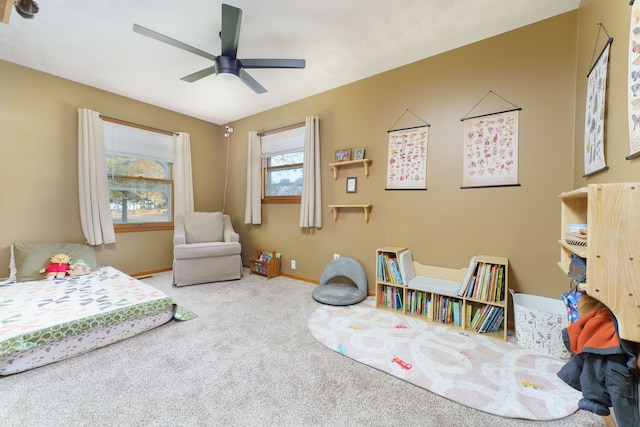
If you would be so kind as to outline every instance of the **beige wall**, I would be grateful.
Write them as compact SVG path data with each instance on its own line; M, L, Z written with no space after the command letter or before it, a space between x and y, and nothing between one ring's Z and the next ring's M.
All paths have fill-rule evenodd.
M464 266L473 254L504 255L511 261L511 286L518 291L557 298L568 284L558 267L559 193L592 182L637 181L637 161L623 160L628 153L626 114L626 46L630 7L624 2L612 4L607 0L582 0L581 9L238 121L230 145L226 209L241 237L245 264L256 247L271 248L283 253L283 272L315 280L334 253L353 257L364 263L373 293L376 248L385 245L407 246L419 262L455 267ZM0 127L3 131L0 165L0 193L3 197L0 219L0 276L6 275L11 241L82 241L76 191L77 107L87 107L111 116L164 129L189 131L192 141L196 210L222 209L226 163L226 143L218 126L115 95L0 61ZM320 116L322 144L324 227L310 232L298 228L298 205L265 205L262 226L244 225L247 131L262 131L301 121L309 114ZM520 187L460 189L462 170L462 118L490 89L522 109L520 120ZM607 160L611 170L583 180L582 148L585 87L599 21L616 40L611 50L607 120ZM407 109L431 124L428 159L427 191L386 191L387 132ZM171 266L171 232L119 234L117 244L98 249L99 260L128 272L150 271ZM368 179L360 168L342 170L335 181L328 166L336 149L364 147L373 164ZM369 224L360 211L342 213L335 223L327 205L335 203L373 203ZM477 114L501 109L509 104L491 95L472 113ZM358 193L345 194L346 176L358 177ZM395 127L420 125L420 121L407 113ZM290 269L291 259L297 260L297 270Z
M577 54L577 66L578 78L576 104L576 125L574 153L574 186L579 187L594 183L640 181L640 157L629 161L624 158L630 154L627 111L628 63L629 32L631 8L627 2L612 2L605 0L582 0L579 15L578 37L581 41ZM609 169L584 179L584 125L587 76L595 60L594 51L599 54L607 39L606 34L601 30L596 47L596 38L598 34L598 23L602 23L607 32L614 40L610 48L605 123L605 158Z
M558 297L568 282L558 268L559 193L573 187L573 153L576 74L577 15L576 11L446 53L315 96L237 121L231 153L232 168L238 172L230 182L232 198L229 202L229 211L241 236L245 264L255 247L265 247L282 252L284 273L316 279L335 253L356 258L364 265L368 275L370 292L374 291L376 248L386 245L407 246L419 262L452 267L466 266L473 254L507 256L511 263L511 286L520 292ZM264 205L262 226L244 226L244 203L246 135L249 130L262 131L300 121L308 114L318 115L321 123L323 212L323 228L315 231L303 231L298 226L299 207L295 205ZM462 118L490 90L523 109L520 118L519 187L460 189L462 177ZM386 191L387 132L408 109L431 125L428 150L427 191ZM328 166L336 149L364 147L368 158L373 160L370 177L365 178L362 168L340 170L340 177L335 181ZM341 213L335 223L327 205L336 203L372 204L371 220L366 224L360 211ZM472 113L479 114L511 108L510 103L490 94ZM345 179L348 175L358 177L357 194L345 194ZM421 125L420 121L408 112L394 128ZM297 270L290 270L291 259L297 260Z
M0 213L0 277L8 276L9 248L12 242L84 241L79 218L77 166L77 108L90 108L105 115L166 130L189 132L191 136L194 174L194 196L197 210L217 210L221 209L220 164L220 127L206 122L9 63L0 61L0 128L2 132L0 144L0 192L2 199ZM98 261L131 273L150 271L170 267L172 262L172 231L157 232L119 233L115 244L98 247Z

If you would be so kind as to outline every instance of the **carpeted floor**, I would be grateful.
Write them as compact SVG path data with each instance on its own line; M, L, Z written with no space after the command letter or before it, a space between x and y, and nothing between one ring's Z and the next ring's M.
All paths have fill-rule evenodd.
M170 271L143 280L159 288L199 316L186 322L173 322L143 334L75 358L0 379L0 426L246 426L463 426L604 426L601 418L583 410L558 421L540 422L509 419L470 409L350 359L321 345L307 330L308 317L321 305L311 298L312 284L283 277L269 279L245 273L243 280L175 288L170 285Z

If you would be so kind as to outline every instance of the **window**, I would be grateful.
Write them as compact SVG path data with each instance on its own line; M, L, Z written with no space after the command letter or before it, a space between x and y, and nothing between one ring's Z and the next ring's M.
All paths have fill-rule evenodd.
M263 165L263 203L300 203L302 190L304 152L304 140L305 132L304 123L276 132L272 132L261 137Z
M106 160L112 218L116 232L173 229L173 186L172 173L173 151L173 137L168 135L105 121L104 126Z

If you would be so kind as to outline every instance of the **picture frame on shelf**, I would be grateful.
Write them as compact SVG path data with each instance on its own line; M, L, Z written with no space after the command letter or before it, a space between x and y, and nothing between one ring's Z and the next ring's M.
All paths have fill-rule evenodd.
M337 162L341 162L350 161L351 159L351 149L340 149L335 151L335 161Z
M365 156L364 158L365 149L363 148L356 148L354 154L354 160L364 160Z
M346 178L346 193L356 193L357 191L357 177L350 177Z

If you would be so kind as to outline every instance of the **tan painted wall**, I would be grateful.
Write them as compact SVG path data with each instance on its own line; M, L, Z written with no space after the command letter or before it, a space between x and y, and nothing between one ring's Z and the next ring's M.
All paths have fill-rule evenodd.
M90 108L105 115L166 130L189 132L191 136L194 174L194 196L197 210L220 210L221 204L220 171L218 161L220 154L220 127L216 125L16 65L0 61L0 130L0 192L2 199L0 213L0 277L8 276L9 248L12 242L83 241L79 217L77 166L77 108ZM172 262L172 231L157 232L119 233L115 244L98 247L98 261L131 273L148 271L170 267Z
M355 257L365 265L373 292L376 248L383 245L409 246L420 262L453 267L464 266L472 254L506 255L511 261L511 286L520 292L556 297L568 283L556 265L559 251L556 242L559 232L559 193L589 182L638 180L637 161L623 160L628 153L626 114L626 41L630 7L624 2L612 4L607 0L584 0L578 10L235 122L231 141L226 208L241 236L245 264L255 247L273 248L283 253L283 272L317 280L333 253ZM3 197L0 222L0 276L6 275L11 241L82 241L76 192L77 107L91 108L104 114L165 129L189 131L192 140L196 210L219 210L223 204L226 143L218 126L115 95L0 61L0 128L4 131L0 144L0 193ZM265 130L300 121L311 114L320 116L323 166L323 206L333 203L372 203L374 207L368 224L360 212L346 212L335 223L328 208L324 212L324 227L316 231L302 231L298 226L298 206L265 205L262 226L244 225L247 131ZM461 119L490 89L521 108L520 132L520 187L472 189L461 190ZM615 37L610 62L607 128L607 158L610 170L587 180L582 179L582 148L585 87L599 21ZM385 191L387 147L386 132L407 109L431 124L429 145L427 191ZM130 273L169 267L171 263L171 232L118 234L118 243L98 250L98 259ZM362 169L342 170L335 182L328 167L335 149L365 147L368 158L374 159L370 177L365 179ZM474 113L491 112L506 105L490 95ZM345 194L346 176L358 177L358 193ZM421 124L410 114L406 114L396 127ZM297 259L297 270L290 270L290 260Z
M511 286L521 292L557 297L568 283L558 268L559 193L573 187L574 104L576 81L575 53L578 15L576 11L483 41L235 122L231 156L231 170L238 171L230 181L229 211L241 236L244 262L248 263L253 247L266 247L283 253L283 272L317 280L334 253L356 258L364 265L368 276L370 293L374 290L376 248L386 245L407 246L419 262L451 267L466 266L473 254L507 256L511 263ZM244 225L246 136L249 130L262 131L300 121L310 114L318 115L321 122L323 213L323 228L315 231L303 231L298 226L299 207L295 205L263 205L263 224L259 226ZM462 189L462 118L490 90L521 108L519 187ZM387 132L407 109L431 125L428 150L427 191L386 191ZM370 177L365 178L361 168L342 170L335 182L328 166L336 149L364 147L368 158L373 160ZM342 212L335 223L327 205L335 203L373 204L370 222L366 224L362 212ZM490 94L472 113L479 114L511 108L510 103ZM357 194L345 194L345 179L348 175L358 177ZM421 125L420 121L408 112L394 128ZM291 259L297 260L297 270L290 269Z
M578 36L581 41L577 54L577 68L578 72L576 106L575 158L574 185L580 187L594 183L640 181L640 158L629 160L624 159L630 154L629 146L627 94L628 80L628 56L631 7L627 2L612 2L605 0L583 0L579 12ZM605 160L610 169L584 179L584 125L587 76L593 64L595 49L597 57L608 38L601 29L597 45L598 23L602 23L607 32L614 40L611 46L608 68L608 77L605 126Z

